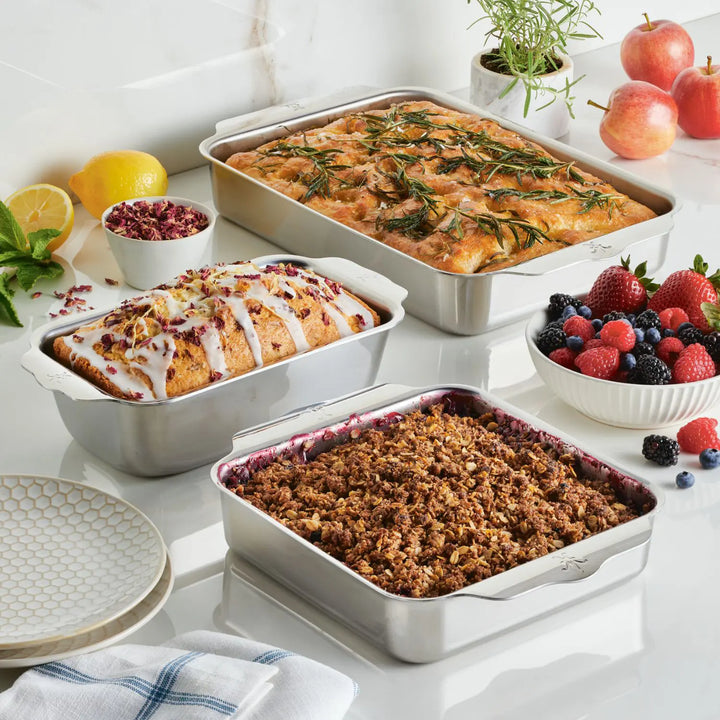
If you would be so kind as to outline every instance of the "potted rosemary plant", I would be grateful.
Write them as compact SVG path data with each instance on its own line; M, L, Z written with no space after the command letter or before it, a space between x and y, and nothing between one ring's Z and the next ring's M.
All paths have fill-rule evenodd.
M502 117L525 125L542 134L557 137L566 133L572 116L573 87L581 78L573 78L573 64L568 52L568 41L601 36L588 21L588 15L600 12L592 0L467 0L468 4L476 1L484 14L473 23L486 22L491 26L484 36L487 46L472 59L470 97L472 102Z

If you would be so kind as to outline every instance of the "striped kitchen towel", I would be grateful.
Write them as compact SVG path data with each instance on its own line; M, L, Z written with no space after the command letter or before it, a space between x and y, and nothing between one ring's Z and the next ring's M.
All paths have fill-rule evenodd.
M119 645L91 653L37 666L23 673L11 688L0 694L0 720L339 720L344 717L356 694L356 686L350 678L320 663L280 649L235 636L206 631L196 631L179 636L163 646Z

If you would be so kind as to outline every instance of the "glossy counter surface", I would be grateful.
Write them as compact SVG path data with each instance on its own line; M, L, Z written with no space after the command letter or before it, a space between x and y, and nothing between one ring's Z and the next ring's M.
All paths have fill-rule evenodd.
M412 718L420 720L487 718L638 718L716 717L720 703L719 615L720 573L716 559L720 541L720 470L701 471L696 459L684 454L677 468L662 469L643 460L640 450L646 431L619 429L595 423L552 396L536 375L525 346L522 322L476 337L451 336L409 316L391 333L377 381L420 386L438 383L460 383L484 388L563 430L624 467L656 483L666 491L665 505L657 518L648 564L640 576L616 589L436 663L414 666L395 661L227 552L221 526L219 498L206 467L172 477L145 480L120 473L79 447L63 426L52 396L18 365L31 333L63 304L51 293L86 283L94 287L84 298L95 308L110 306L133 294L129 287L107 285L105 278L122 278L98 222L77 206L74 233L61 251L66 273L58 282L38 287L45 294L34 300L20 290L15 298L24 329L0 325L0 390L4 415L0 444L1 472L58 476L90 484L137 505L156 523L167 543L177 576L175 589L164 610L129 639L134 642L160 642L191 628L213 628L247 635L321 660L351 675L361 688L348 718ZM597 132L600 112L584 104L589 97L603 104L612 89L626 80L619 62L619 47L615 45L576 56L577 73L587 75L577 87L576 116L566 142L671 190L682 201L670 238L668 257L658 276L689 265L699 251L714 270L720 263L720 140L696 141L680 133L672 149L663 156L642 162L620 161L603 146ZM232 261L274 252L277 248L222 219L218 221L211 260ZM209 171L204 167L171 177L169 193L211 203ZM720 14L688 24L699 58L711 51L720 27ZM681 468L696 472L696 485L681 492L673 480ZM0 687L6 687L18 673L0 672ZM661 431L674 436L677 426Z

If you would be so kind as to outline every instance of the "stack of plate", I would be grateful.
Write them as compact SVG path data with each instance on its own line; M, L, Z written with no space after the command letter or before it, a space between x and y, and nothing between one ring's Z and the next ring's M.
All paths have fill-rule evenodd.
M172 569L162 537L151 521L137 509L124 501L89 486L58 478L24 475L1 475L0 484L0 668L29 666L97 649L112 644L145 624L161 609L172 588Z

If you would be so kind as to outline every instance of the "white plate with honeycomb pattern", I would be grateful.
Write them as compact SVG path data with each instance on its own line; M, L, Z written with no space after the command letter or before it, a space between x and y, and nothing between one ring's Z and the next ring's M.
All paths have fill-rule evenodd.
M0 604L0 650L26 647L70 638L116 619L142 601L158 583L166 565L166 549L159 531L146 516L130 504L90 486L59 478L27 475L0 475L0 586L2 593Z
M21 668L51 662L97 650L113 645L145 625L162 609L173 587L173 573L170 558L168 554L163 573L159 581L147 596L125 613L114 619L98 626L87 632L75 634L69 637L21 648L9 649L0 649L0 669Z

